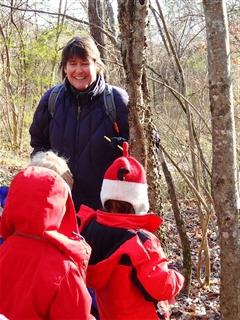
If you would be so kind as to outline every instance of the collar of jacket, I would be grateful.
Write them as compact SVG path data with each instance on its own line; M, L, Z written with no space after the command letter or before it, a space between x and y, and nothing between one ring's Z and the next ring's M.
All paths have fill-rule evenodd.
M48 241L55 245L59 250L63 252L78 266L80 271L82 272L82 276L86 277L85 276L86 271L91 252L91 248L90 247L82 237L81 238L75 235L74 237L74 234L71 238L64 235L60 233L55 230L48 230L43 233L43 239Z
M76 88L72 86L67 78L65 78L64 83L66 89L70 91L72 95L74 95L79 102L84 105L88 103L89 101L93 101L101 95L105 88L105 82L104 78L100 75L97 75L97 78L95 82L90 85L87 89L83 91L79 91L75 89Z
M85 224L86 226L91 219L96 218L96 221L106 226L112 227L116 227L136 230L139 229L144 229L151 232L155 232L162 223L162 219L158 216L152 212L144 215L129 214L119 213L109 213L104 211L98 210L96 211L84 205L82 205L79 210L78 215L81 219L81 223L80 232L84 227Z

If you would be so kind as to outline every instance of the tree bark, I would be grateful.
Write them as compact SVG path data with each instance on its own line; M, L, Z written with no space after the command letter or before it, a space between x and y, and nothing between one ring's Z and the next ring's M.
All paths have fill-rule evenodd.
M209 88L212 128L212 148L213 152L212 167L212 180L214 204L218 219L218 225L220 233L221 267L220 309L223 320L233 320L240 319L240 270L239 266L240 256L240 237L239 212L237 206L238 195L237 188L236 138L235 131L234 113L230 65L230 52L228 34L228 25L225 1L219 0L204 0L203 2L206 24L208 51L208 66Z
M111 2L109 1L111 0L106 0L106 7L108 18L109 23L109 27L114 37L116 38L117 34L116 28L116 24L115 20L114 13Z
M95 40L101 55L101 57L104 61L105 57L105 49L104 51L105 43L105 39L104 34L100 31L99 27L104 30L104 14L103 1L101 0L88 0L88 15L90 26L90 31L91 35Z
M129 102L130 113L129 117L130 125L130 143L132 152L137 159L146 167L147 155L147 151L144 131L139 114L144 114L144 105L143 94L141 84L142 86L143 66L145 61L146 47L146 38L145 34L146 30L148 11L148 1L142 6L139 1L129 0L118 0L119 13L118 14L119 25L121 34L121 50L123 59L123 63L126 74L126 85L129 95L130 104Z
M148 22L149 4L149 0L144 1L124 0L118 0L118 4L119 12L118 17L121 36L121 49L124 67L126 74L126 85L129 95L129 101L130 114L129 118L130 126L130 142L131 152L143 165L147 173L149 188L150 209L160 214L161 205L160 188L159 178L160 180L160 166L156 152L156 148L153 139L155 129L153 124L151 111L149 103L149 96L147 80L145 71L146 59L147 38L146 34Z

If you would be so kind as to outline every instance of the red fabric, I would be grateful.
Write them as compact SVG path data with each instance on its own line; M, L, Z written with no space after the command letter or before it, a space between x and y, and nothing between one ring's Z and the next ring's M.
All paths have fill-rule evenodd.
M112 227L116 227L128 229L145 229L151 232L155 232L162 223L163 222L161 218L153 213L150 213L142 215L131 214L117 213L107 213L100 210L96 211L88 206L82 205L78 213L77 214L81 222L80 227L80 231L83 230L90 221L94 218L96 218L97 222L104 224L106 226Z
M165 307L168 305L168 301L175 297L182 287L184 280L183 276L174 270L168 269L168 261L164 254L159 241L149 230L154 231L156 227L160 224L160 218L153 219L153 214L142 215L142 216L127 214L117 214L98 211L94 214L92 209L81 206L79 215L83 222L82 229L90 222L91 218L96 217L96 221L106 226L119 227L129 229L136 231L136 236L122 244L111 256L100 262L94 265L89 265L87 272L87 284L95 290L101 320L158 320L155 308L154 303L145 299L142 293L132 280L132 269L136 271L137 278L141 285L150 296L157 301L164 301ZM119 261L123 255L129 256L131 261L132 266L120 264ZM137 234L137 231L142 231L149 237L143 244Z
M143 167L135 158L128 156L130 157L120 157L115 160L109 167L106 171L104 175L104 179L113 180L114 180L118 181L119 179L118 174L120 169L124 169L123 168L128 170L124 175L124 180L126 183L129 182L141 183L146 184L146 175Z
M94 319L90 314L91 299L88 293L85 283L85 272L91 250L85 241L76 236L72 232L78 232L74 207L67 187L63 179L52 171L44 168L30 167L20 172L14 179L10 187L6 205L3 212L1 228L5 241L0 247L0 312L12 320L33 319L76 319L81 320Z

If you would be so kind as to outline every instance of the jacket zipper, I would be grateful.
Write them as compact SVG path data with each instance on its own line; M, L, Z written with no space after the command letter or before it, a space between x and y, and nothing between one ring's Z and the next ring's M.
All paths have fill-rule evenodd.
M79 102L79 98L77 96L77 122L79 120L81 111L81 107Z
M78 154L77 149L78 151L79 141L78 143L79 135L79 125L80 125L79 121L81 112L81 108L80 103L79 96L76 96L77 102L77 124L76 128L75 145L74 159L75 165L75 169L74 169L77 174L78 170L77 165L78 162L76 160Z

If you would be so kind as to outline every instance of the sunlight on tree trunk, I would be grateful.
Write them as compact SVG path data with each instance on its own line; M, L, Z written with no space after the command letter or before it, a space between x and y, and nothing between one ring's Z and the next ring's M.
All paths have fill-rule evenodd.
M101 27L103 30L104 26L104 14L103 1L101 0L89 0L88 3L88 15L90 26L90 31L91 35L95 40L101 55L101 57L104 61L105 57L105 49L104 51L105 45L105 37L103 33L101 32L97 26Z
M230 51L228 35L228 25L225 1L219 0L204 0L203 3L206 22L208 53L208 66L209 90L212 124L213 154L212 179L214 203L218 219L218 225L220 233L221 269L220 309L223 320L233 320L240 319L240 270L239 266L240 256L240 236L239 213L237 206L238 195L237 188L236 135L235 131L234 112L232 90L232 84L230 65Z
M119 13L118 17L121 35L121 48L124 68L126 72L126 77L127 89L129 94L130 104L130 144L132 153L144 166L147 171L149 190L150 203L151 209L159 214L161 207L160 184L160 172L159 174L160 165L157 157L154 139L154 126L151 116L151 112L149 104L149 95L146 75L145 70L146 50L147 46L146 39L146 29L148 22L149 1L141 1L127 0L129 1L118 0Z

